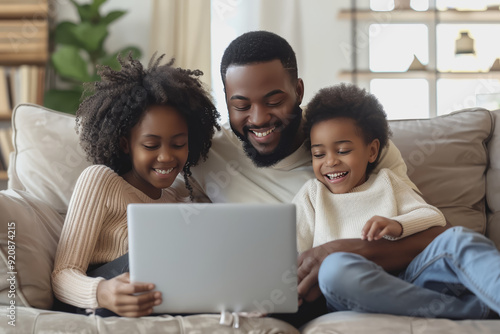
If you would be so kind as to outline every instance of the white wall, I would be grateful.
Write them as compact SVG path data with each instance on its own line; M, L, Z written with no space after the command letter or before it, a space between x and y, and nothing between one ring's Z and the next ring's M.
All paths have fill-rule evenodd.
M346 0L241 0L212 0L212 71L213 77L212 86L217 106L223 118L223 121L227 120L227 110L224 100L223 88L219 70L220 60L224 50L234 38L248 31L257 30L266 30L274 32L282 36L289 42L296 53L299 70L299 76L305 81L305 94L303 104L307 104L310 99L320 88L339 83L337 74L342 70L350 68L350 60L341 50L340 45L350 42L350 22L337 20L339 9L350 7L350 1Z

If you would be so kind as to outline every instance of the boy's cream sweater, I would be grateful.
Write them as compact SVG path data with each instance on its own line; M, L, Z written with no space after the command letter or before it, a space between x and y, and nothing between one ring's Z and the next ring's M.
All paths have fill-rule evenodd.
M297 206L297 240L299 253L333 240L348 238L360 238L362 228L369 219L376 215L381 216L395 220L402 224L403 230L402 238L433 226L442 226L446 224L443 214L436 208L426 203L411 187L401 180L390 169L382 169L376 174L372 174L366 182L344 194L332 194L328 188L316 179L309 180L296 195L293 201Z

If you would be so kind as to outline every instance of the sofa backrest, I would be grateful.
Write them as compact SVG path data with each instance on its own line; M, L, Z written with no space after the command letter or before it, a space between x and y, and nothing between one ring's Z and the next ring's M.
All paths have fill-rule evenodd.
M393 132L393 141L400 151L407 165L408 175L421 191L426 201L439 208L451 224L465 226L484 234L486 230L486 179L485 175L489 160L487 144L491 137L494 123L491 114L488 110L480 108L472 108L429 119L391 121L390 125Z
M389 121L393 134L392 140L400 150L408 168L408 175L419 188L427 201L441 209L449 222L453 225L467 226L481 233L486 233L487 220L489 217L488 234L500 236L500 142L500 125L495 127L500 116L500 111L491 112L480 108L472 108L429 119ZM51 205L61 214L65 214L76 181L82 170L90 164L85 158L84 152L80 148L76 132L74 116L50 110L46 108L29 104L21 104L16 107L13 114L14 151L9 169L9 188L27 191ZM488 213L486 201L490 210Z

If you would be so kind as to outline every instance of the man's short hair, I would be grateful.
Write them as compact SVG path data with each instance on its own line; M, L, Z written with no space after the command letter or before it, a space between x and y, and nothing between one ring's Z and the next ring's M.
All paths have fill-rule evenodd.
M220 68L222 80L225 87L226 72L229 66L234 65L243 65L271 61L276 59L280 60L284 68L289 72L292 79L296 81L298 77L297 63L295 54L289 43L282 37L274 33L266 31L252 31L241 35L232 41L226 49L223 55Z

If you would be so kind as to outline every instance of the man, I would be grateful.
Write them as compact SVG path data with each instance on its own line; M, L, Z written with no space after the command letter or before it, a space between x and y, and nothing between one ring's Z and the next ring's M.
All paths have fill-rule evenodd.
M216 135L207 161L198 167L192 168L195 196L198 201L288 203L306 181L314 177L310 154L303 145L304 137L302 131L302 111L300 107L304 92L304 83L298 76L296 58L291 46L278 35L263 31L254 31L242 35L234 40L226 49L221 62L221 72L229 115L229 120ZM298 294L308 305L322 296L318 284L318 272L323 259L332 253L341 251L359 254L383 267L386 271L395 272L403 269L445 228L436 227L404 239L404 242L380 240L375 242L368 242L357 239L337 240L312 249L300 255L298 263ZM382 156L378 168L389 168L407 182L413 189L418 190L406 175L406 165L397 149L391 141ZM289 319L297 319L296 326L309 319L300 319L296 316ZM304 304L301 309L308 308Z

